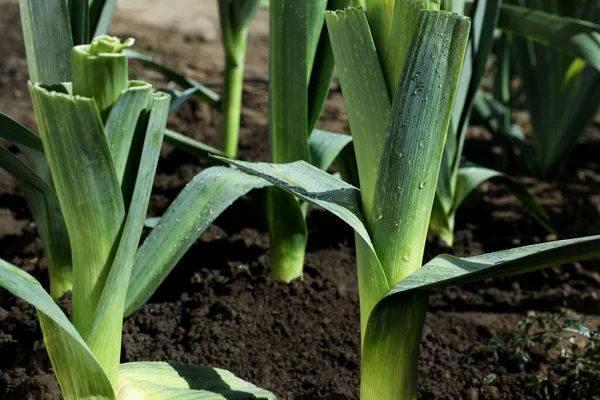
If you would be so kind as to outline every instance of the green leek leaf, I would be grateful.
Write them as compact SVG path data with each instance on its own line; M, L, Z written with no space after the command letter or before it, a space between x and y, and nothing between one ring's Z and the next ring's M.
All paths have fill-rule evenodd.
M71 81L71 54L73 43L69 19L69 14L66 0L23 0L19 2L23 33L27 58L27 63L31 81L44 84L53 84Z
M24 146L36 151L43 155L43 146L41 138L32 131L23 125L6 115L0 112L0 137L14 143L20 147Z
M149 201L167 119L170 99L168 95L163 93L155 93L145 136L141 158L136 176L136 181L131 203L120 239L117 251L91 324L85 337L86 341L100 362L109 378L116 382L120 357L122 329L122 318L115 318L115 315L123 315L127 288L124 283L129 281L132 267L135 260Z
M236 160L226 160L226 161L248 173L259 177L305 201L321 206L343 220L356 230L363 239L372 248L371 240L363 221L363 215L360 208L359 189L303 161L298 161L285 164L275 164L260 162L248 162Z
M115 250L113 246L120 233L125 213L123 200L99 112L93 100L49 91L38 85L30 83L30 90L55 187L70 238L73 255L74 274L73 311L74 324L80 333L85 334L88 328L102 291ZM89 243L96 244L90 248Z
M127 296L124 316L128 316L144 305L175 265L210 224L226 209L236 200L251 190L264 187L268 184L263 180L249 176L233 169L222 167L212 167L201 172L186 186L167 210L138 251L131 275Z
M90 5L90 33L92 33L91 40L95 37L108 34L107 33L115 10L117 5L117 0L93 0Z
M224 163L210 156L215 155L223 156L225 155L222 151L212 147L194 139L188 137L180 133L167 129L165 132L165 141L172 145L174 147L184 151L187 153L200 158L212 164L224 164Z
M0 285L11 293L36 307L44 335L44 341L60 385L63 396L67 400L91 399L106 400L114 399L113 388L93 354L79 334L62 311L35 278L18 268L0 259Z
M600 71L600 25L581 20L552 14L546 12L525 7L503 4L501 10L498 26L501 29L554 48L573 57L581 58Z
M119 375L119 386L117 390L117 400L163 400L167 399L178 400L245 400L249 399L264 400L276 400L275 396L271 393L241 379L237 377L230 372L222 369L163 362L136 362L122 364Z
M220 104L221 100L219 95L207 87L164 64L155 61L152 57L144 55L130 49L126 49L123 51L127 56L128 58L136 60L155 71L160 73L170 80L184 87L185 89L196 88L197 92L196 94L199 99L215 109L220 109Z
M386 85L365 13L361 8L348 8L341 11L326 13L326 20L341 84L355 148L360 182L363 210L368 221L370 217L378 168L383 148L384 136L388 123L390 108L390 102L387 92Z
M389 281L393 284L418 269L421 265L428 227L445 140L470 28L469 18L443 11L422 11L419 20L394 101L377 180L370 227L375 248ZM395 246L388 246L391 240Z
M0 137L12 141L26 157L31 166L24 165L19 159L15 160L12 155L2 153L8 159L0 162L0 167L5 169L18 179L43 242L48 262L48 269L50 280L50 294L56 300L72 288L72 264L70 244L61 210L51 180L48 164L43 149L43 145L40 137L19 123L4 114L0 113ZM19 179L19 174L26 174L23 179ZM12 167L9 163L16 163Z
M322 170L327 170L345 147L352 142L352 137L349 135L338 134L322 130L315 129L312 133L309 139L309 145L311 157L311 164Z
M0 166L16 178L21 183L27 184L41 193L50 200L58 201L54 191L43 178L38 175L34 170L10 151L3 146L0 146Z
M105 131L113 160L116 174L120 184L122 184L137 124L141 114L148 107L152 100L152 89L151 85L143 82L130 82L128 88L122 92L120 96L111 109L105 124Z
M390 99L394 97L400 80L407 55L417 27L418 20L421 10L440 10L440 0L396 0L393 10L392 20L389 33L388 43L394 43L386 48L382 49L386 53L378 52L380 55L379 59L382 65Z
M600 256L600 235L573 239L563 240L527 246L490 253L471 257L461 258L445 254L438 256L426 264L420 269L395 286L388 295L392 295L413 290L423 290L444 287L478 281L485 279L524 273L533 271L564 263L589 259Z
M326 26L323 26L314 58L314 64L310 75L308 89L308 131L310 132L314 130L328 95L335 65L328 31ZM350 0L328 0L326 10L335 10L344 8L349 5ZM320 19L323 21L322 14Z

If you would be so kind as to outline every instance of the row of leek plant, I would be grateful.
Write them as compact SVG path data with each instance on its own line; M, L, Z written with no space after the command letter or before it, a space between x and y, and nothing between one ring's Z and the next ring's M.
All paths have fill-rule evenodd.
M98 36L88 45L74 46L71 58L71 82L28 82L41 137L19 125L9 135L28 157L29 165L2 147L2 161L26 189L27 199L34 215L37 210L46 217L64 221L70 245L73 275L73 319L72 323L33 277L14 266L0 259L0 286L36 306L48 353L65 399L228 398L233 395L269 399L275 396L222 370L165 363L132 363L120 365L123 313L132 265L142 257L138 248L164 134L170 99L167 94L153 91L151 85L141 81L128 81L127 56L121 51L133 41L122 42L109 36ZM168 252L163 242L161 251Z
M251 174L264 179L304 201L316 204L332 212L355 229L361 315L362 349L361 382L361 399L417 399L417 364L420 340L430 289L497 276L531 271L571 260L592 258L599 255L600 236L548 243L466 258L441 255L421 267L429 221L436 190L436 183L468 38L470 24L468 18L442 11L422 10L422 4L397 0L391 9L372 7L368 15L359 7L328 13L326 18L355 146L361 190L302 161L285 164L256 163L228 160L234 165ZM387 82L399 82L391 100ZM398 53L392 56L385 50L392 42ZM388 71L385 66L394 65L393 60L402 66Z
M514 10L521 10L520 6L528 8L528 13L520 11L517 19L504 17L501 23L508 29L499 43L498 66L493 95L479 96L476 106L477 114L489 127L505 148L510 168L517 168L516 161L522 160L521 165L537 177L547 180L555 177L569 158L600 106L600 4L595 0L587 0L568 2L553 0L545 1L517 0L504 7ZM532 122L532 141L528 140L516 124L511 122L511 108L519 105L523 97ZM511 86L514 76L520 77L520 85L515 91ZM529 35L513 35L514 31L528 33ZM515 157L519 152L522 158ZM543 20L547 23L539 24Z
M438 168L468 33L468 22L464 18L441 12L412 12L421 19L412 25L415 35L391 24L390 35L405 35L404 47L414 35L410 50L404 50L407 59L392 107L375 45L364 13L356 8L328 18L343 85L354 139L366 146L356 147L361 186L374 187L372 192L363 191L359 200L358 190L304 162L280 165L232 162L263 177L305 201L317 203L347 220L357 231L362 323L364 339L363 398L414 398L416 387L415 366L420 326L426 305L426 294L420 291L383 296L395 283L398 292L415 287L427 287L538 268L560 261L594 256L598 238L555 243L461 260L447 256L436 259L418 271L434 194ZM203 171L181 193L134 256L129 289L123 286L128 269L112 262L106 283L118 281L121 285L104 285L101 300L117 306L99 307L95 310L111 309L111 313L94 315L92 322L104 315L98 326L115 333L121 324L119 303L127 290L124 306L126 316L139 307L151 292L152 283L163 280L161 274L172 266L212 219L234 200L251 189L267 186L266 180L216 166ZM40 307L43 326L45 314L57 325L69 343L88 357L75 365L80 371L95 367L96 352L91 359L85 346L97 345L95 334L83 340L53 308L45 301L38 302L41 289L22 273L18 269L3 264L3 286ZM73 383L61 362L62 348L48 335L49 350L64 390L86 391L109 390L84 380ZM131 367L121 367L121 390L156 389L173 392L185 384L180 377L187 369L160 366L171 373L169 382L178 388L153 387L149 382L130 384L142 374L132 376ZM138 244L132 238L139 235L125 235L135 223L141 229L142 216L130 219L132 205L139 214L138 201L131 200L125 227L117 229L116 239L129 237L127 248ZM72 215L59 203L66 221L95 199L87 198L76 200ZM132 254L119 246L110 246L107 257L126 258ZM82 245L68 232L72 247L81 254ZM13 172L27 185L30 176L13 168ZM86 218L73 218L85 229L91 229ZM77 186L86 180L79 179L72 186L75 192L87 196ZM392 122L383 144L385 127L390 113ZM89 154L81 161L92 171ZM370 117L373 129L363 121L366 115ZM407 313L398 313L396 307L406 307ZM362 221L361 206L365 216L370 215L366 223ZM38 116L44 139L44 121ZM213 375L205 373L201 378L208 379ZM392 382L392 375L403 378ZM226 388L217 384L214 390ZM92 242L85 242L88 251Z

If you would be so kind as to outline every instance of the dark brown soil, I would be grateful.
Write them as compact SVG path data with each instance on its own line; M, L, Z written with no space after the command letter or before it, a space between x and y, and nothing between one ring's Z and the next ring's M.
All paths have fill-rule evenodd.
M166 360L221 367L275 393L281 399L359 399L360 358L359 311L352 231L336 218L319 209L310 209L308 223L310 233L304 280L286 284L270 281L268 238L252 198L246 196L225 212L192 248L147 305L125 323L122 362L141 360ZM472 350L485 344L493 337L503 337L516 328L514 323L528 313L571 311L592 315L599 315L600 278L598 261L587 261L516 277L490 280L458 288L450 288L433 293L423 335L419 368L421 399L535 399L544 398L527 388L543 367L535 364L526 373L484 357L469 357ZM0 289L0 399L60 399L33 308ZM469 255L543 241L547 235L502 188L487 182L467 200L457 215L456 254ZM556 226L565 238L600 233L600 168L594 152L582 145L556 183L543 183L530 178L519 178L554 217ZM116 19L113 32L124 37L135 34L144 49L218 90L221 53L219 42L203 42ZM0 170L0 257L28 271L46 284L43 250L23 198L12 178ZM36 124L26 89L27 73L16 5L3 5L0 11L0 28L4 36L0 44L0 110L31 126ZM265 116L267 104L267 50L263 39L253 39L250 46L239 157L251 160L269 159ZM155 183L150 215L160 215L189 179L205 167L194 159L165 145ZM200 102L192 101L169 120L172 128L216 146L218 135L218 115ZM489 134L479 127L471 127L465 153L467 159L495 168L502 165L501 149L491 144ZM346 121L339 88L333 89L320 126L339 132L346 131ZM164 86L159 76L136 67L136 76ZM435 240L428 242L426 259L446 250ZM590 136L599 137L599 121L590 127Z

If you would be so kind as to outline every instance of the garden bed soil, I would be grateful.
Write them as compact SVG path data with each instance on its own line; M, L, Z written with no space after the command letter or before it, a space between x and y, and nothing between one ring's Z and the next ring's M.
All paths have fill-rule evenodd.
M269 279L269 242L264 223L256 213L257 204L248 195L235 203L198 240L146 306L125 322L122 361L159 360L200 364L228 369L241 377L274 392L281 399L359 399L360 351L359 313L353 235L347 226L321 209L311 208L308 215L309 239L304 278L287 285ZM494 337L506 337L521 317L533 313L566 311L591 315L600 314L600 264L597 260L571 264L521 276L498 279L433 292L423 334L419 367L419 391L422 399L532 399L543 398L527 387L544 367L539 361L522 373L510 363L496 363L488 357L471 357L471 353ZM34 309L0 289L0 399L60 399L60 394L45 349ZM551 239L501 187L488 182L469 197L457 215L455 252L460 255L472 255ZM545 183L524 177L519 178L553 216L557 227L567 238L600 232L600 168L594 152L581 145L557 182ZM117 16L112 33L138 38L138 48L171 64L219 91L222 52L218 40L168 32ZM12 178L0 170L0 256L47 284L46 264L41 245L23 197ZM35 120L26 87L27 70L16 4L0 5L0 29L5 37L0 43L0 110L34 128ZM268 160L267 129L267 49L265 36L250 39L239 157L250 160ZM183 186L206 165L164 144L151 202L150 215L161 215ZM218 113L193 100L170 118L170 127L214 146L218 139ZM502 164L501 149L491 143L491 136L481 127L471 126L465 150L465 159L498 169ZM319 126L338 132L348 131L339 85L335 83ZM159 76L134 64L134 76L165 87ZM427 243L426 260L448 249L433 238ZM598 120L589 127L589 137L600 137ZM68 298L61 303L68 309Z

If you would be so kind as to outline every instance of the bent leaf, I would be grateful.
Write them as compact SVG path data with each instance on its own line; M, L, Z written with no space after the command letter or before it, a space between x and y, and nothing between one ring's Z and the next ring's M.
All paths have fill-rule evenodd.
M420 290L444 287L492 278L529 272L564 263L585 260L600 256L600 235L557 241L527 246L465 258L461 258L445 254L438 256L426 264L420 269L395 286L388 294L388 296L412 290Z
M392 377L402 376L401 371L392 368L419 368L416 364L422 328L427 307L428 289L460 284L488 278L527 272L566 262L587 259L600 256L600 236L588 237L529 246L472 257L462 258L446 255L439 256L396 285L376 306L370 316L363 348L361 396L371 395L375 398L388 398L383 395L391 388L381 384L392 381L397 388L395 393L400 393L417 380L405 382ZM404 334L400 335L395 330L392 336L387 328L391 325L399 327ZM393 366L387 369L377 368L380 364ZM409 361L415 362L412 366L406 366Z
M172 146L185 152L209 162L212 164L225 164L225 163L210 156L213 156L211 155L226 156L222 151L179 133L168 129L165 129L165 141L172 145Z
M22 270L0 259L0 286L32 305L36 307L44 336L44 341L65 400L75 400L87 398L102 399L114 399L113 390L99 363L77 331L59 307L42 287L37 280Z
M529 192L514 179L503 173L476 165L471 163L465 163L458 169L455 199L453 210L454 213L471 191L487 180L493 180L498 183L503 184L522 204L530 213L535 220L546 229L553 233L554 231L549 224L549 217L547 213L529 193Z
M600 25L585 21L552 14L530 8L503 4L500 11L500 17L498 23L498 28L554 48L571 56L581 58L600 71Z
M310 136L309 140L309 144L311 164L322 170L327 170L329 167L342 151L348 143L352 142L352 137L349 135L339 134L317 129L315 129Z
M373 248L369 235L363 221L363 215L360 209L359 200L360 190L349 184L303 161L298 161L286 164L273 164L261 162L249 162L234 160L225 160L230 163L253 175L257 176L290 193L301 199L318 205L333 213L347 223Z
M256 175L303 200L320 206L337 216L356 231L356 247L362 251L357 251L357 257L364 258L361 262L370 267L358 269L360 282L370 282L376 290L371 290L361 294L361 318L366 318L379 299L391 288L387 280L373 246L371 239L363 221L363 215L360 209L360 191L353 186L303 161L286 164L253 163L241 161L226 160L232 164L251 174Z
M54 184L71 242L74 268L73 317L74 324L80 333L85 333L89 326L108 273L113 253L113 246L121 230L125 214L123 200L98 108L92 99L50 91L39 85L30 83L29 86ZM96 244L90 248L89 243Z
M268 185L264 180L249 176L233 169L222 167L213 167L200 172L183 190L167 210L138 251L131 275L125 307L125 316L129 315L144 305L181 258L204 231L216 218L236 200L251 190L264 187Z
M119 376L119 383L117 391L117 400L160 400L169 399L176 400L180 399L191 400L247 400L251 399L262 400L276 400L275 396L271 393L239 378L228 371L216 368L161 362L135 362L121 365Z
M91 324L85 337L86 341L97 357L111 381L116 382L120 357L122 330L122 318L115 318L115 315L123 315L127 286L124 282L129 282L130 276L140 239L147 210L159 157L168 114L169 96L163 93L155 93L145 134L141 158L138 166L132 198L118 246L117 251Z
M221 106L221 100L219 95L210 89L200 83L165 65L156 61L151 57L139 53L129 49L123 51L129 59L139 60L144 65L161 74L170 80L182 86L186 89L194 88L197 89L196 96L211 107L215 109L219 110Z
M32 131L20 123L1 112L0 113L0 137L10 141L19 146L24 146L37 151L43 154L43 146L41 138Z

